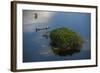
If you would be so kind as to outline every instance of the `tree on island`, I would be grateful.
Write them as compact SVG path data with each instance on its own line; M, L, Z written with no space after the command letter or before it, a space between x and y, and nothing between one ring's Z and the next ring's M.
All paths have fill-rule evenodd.
M83 43L83 40L81 36L79 36L79 34L68 28L62 27L63 28L58 28L51 31L50 34L51 44L53 51L56 55L64 56L68 55L72 55L73 53L78 52L81 50L81 47Z

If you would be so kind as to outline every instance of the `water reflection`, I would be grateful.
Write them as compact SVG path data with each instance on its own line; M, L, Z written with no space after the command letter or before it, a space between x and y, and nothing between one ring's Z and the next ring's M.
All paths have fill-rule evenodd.
M70 55L71 56L75 53L79 53L81 50L81 45L79 48L75 49L61 49L52 47L52 50L55 55L64 56L69 56Z

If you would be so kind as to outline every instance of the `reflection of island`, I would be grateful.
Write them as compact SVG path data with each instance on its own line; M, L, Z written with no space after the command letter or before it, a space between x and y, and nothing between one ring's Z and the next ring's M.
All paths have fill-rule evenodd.
M81 46L80 48L68 49L63 49L55 48L53 47L52 49L55 55L63 56L72 55L72 54L77 53L81 51L81 48L80 50Z
M57 28L59 29L55 29L51 31L50 36L52 49L55 54L61 56L72 55L74 53L80 52L82 44L83 44L83 39L75 32L70 29L66 28Z

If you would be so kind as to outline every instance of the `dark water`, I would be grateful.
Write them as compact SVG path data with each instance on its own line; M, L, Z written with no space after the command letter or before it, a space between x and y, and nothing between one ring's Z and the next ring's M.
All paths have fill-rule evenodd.
M91 15L88 13L83 13L67 12L68 13L60 12L56 12L56 14L52 16L50 20L47 25L48 25L49 29L47 30L42 30L37 32L33 29L35 29L35 25L38 25L33 23L32 24L24 25L23 23L23 62L31 62L46 61L53 61L68 60L74 60L89 59L91 58L90 40L90 26L91 22L90 24ZM64 27L72 29L80 35L84 40L85 41L84 44L83 44L80 52L72 54L73 55L63 56L55 55L51 48L50 43L50 38L48 37L42 36L47 33L49 36L49 32L54 29L59 28L61 27ZM45 27L46 26L40 25L39 28L41 27ZM28 30L27 29L32 31L25 31Z

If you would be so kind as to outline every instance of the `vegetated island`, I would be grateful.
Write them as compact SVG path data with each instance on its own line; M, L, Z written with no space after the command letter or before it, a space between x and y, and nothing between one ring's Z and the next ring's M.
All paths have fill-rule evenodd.
M72 55L74 53L80 52L83 42L83 40L81 36L79 36L79 34L68 28L62 27L63 28L58 28L51 31L50 34L51 43L50 43L52 47L53 52L57 55L61 56Z

